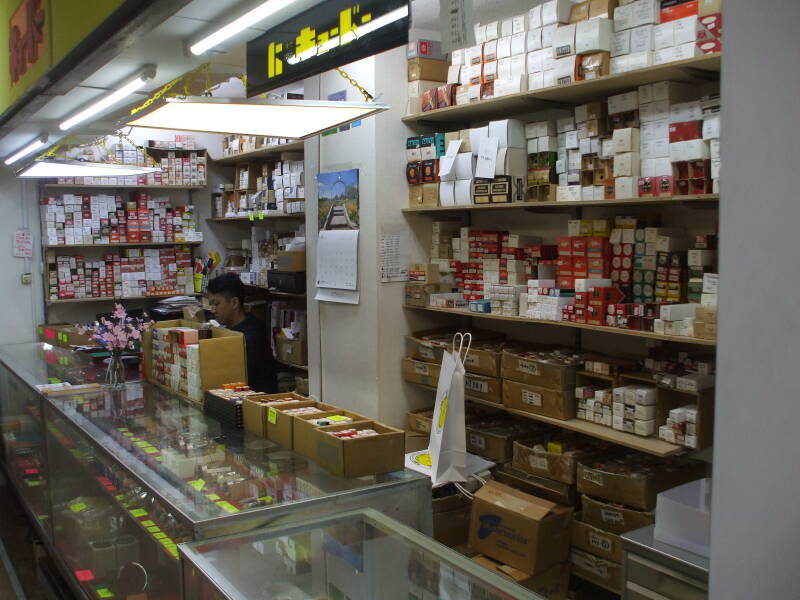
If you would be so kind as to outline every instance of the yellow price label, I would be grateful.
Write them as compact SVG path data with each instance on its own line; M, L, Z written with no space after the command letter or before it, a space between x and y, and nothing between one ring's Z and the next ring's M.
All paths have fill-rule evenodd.
M151 446L151 445L149 442L145 441L138 441L134 443L139 447L143 448Z
M156 448L151 446L150 447L144 448L143 449L144 452L148 454L154 454L159 452L160 451Z
M167 537L165 533L161 532L158 532L153 534L153 537L160 540L161 539L163 539Z
M147 531L151 533L157 533L161 531L159 527L157 526L150 526L152 527L147 527Z
M188 482L190 486L196 490L198 492L202 490L206 483L203 479L199 479L192 481Z
M333 415L335 416L326 417L327 420L335 422L350 421L349 417L348 417L341 415Z
M130 511L130 514L135 517L138 518L143 517L148 515L147 511L143 509L135 509Z
M234 513L239 512L239 509L234 506L227 501L222 500L216 503L217 505L226 511L230 513Z
M273 407L269 407L268 412L268 422L271 424L275 425L277 422L277 412L275 408Z
M265 214L263 210L261 211L259 211L259 220L264 220L265 216Z
M146 527L151 527L155 525L155 524L153 521L149 520L144 520L146 521L141 521L141 525L145 526Z
M70 505L70 510L75 513L85 511L88 507L88 505L84 502L80 502L74 503Z
M99 598L111 598L115 597L115 594L105 587L101 587L103 588L98 588L97 587L96 592Z
M255 216L252 212L251 214L250 212L249 219L251 222L255 220Z
M216 501L220 499L220 496L212 493L213 494L207 494L207 498L212 501Z

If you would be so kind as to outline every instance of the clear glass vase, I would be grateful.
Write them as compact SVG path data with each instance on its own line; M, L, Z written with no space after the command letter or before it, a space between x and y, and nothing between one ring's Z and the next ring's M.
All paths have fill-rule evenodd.
M105 384L115 388L120 388L124 386L125 380L125 367L122 359L123 351L120 349L112 349L108 364L105 379Z

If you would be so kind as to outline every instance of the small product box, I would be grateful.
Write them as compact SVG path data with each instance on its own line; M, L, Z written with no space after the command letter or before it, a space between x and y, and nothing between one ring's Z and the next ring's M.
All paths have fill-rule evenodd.
M372 421L323 427L311 430L310 434L314 441L315 456L309 456L325 469L337 476L348 479L403 470L405 454L405 435L403 431Z

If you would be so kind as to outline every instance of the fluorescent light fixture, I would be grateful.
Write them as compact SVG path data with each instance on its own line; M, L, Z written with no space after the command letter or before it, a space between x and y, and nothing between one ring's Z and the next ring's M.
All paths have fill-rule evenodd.
M251 135L270 137L301 139L388 110L389 106L380 104L351 102L269 99L256 98L244 99L196 96L183 98L169 98L149 112L128 120L126 126L213 133Z
M59 124L60 130L67 130L84 121L91 118L96 117L131 94L145 86L149 80L155 76L155 66L149 65L141 73L118 89L105 96L96 102Z
M96 177L129 176L160 172L160 167L144 167L111 163L103 163L61 159L45 159L34 162L17 173L17 177L34 178L75 177Z
M36 139L35 141L24 147L17 152L6 159L4 164L10 165L17 161L21 158L30 154L40 148L44 146L47 140L47 136L43 135Z
M190 51L195 55L199 55L222 43L235 35L248 28L255 25L264 19L293 4L296 0L268 0L260 5L190 46Z
M367 35L381 28L404 18L408 16L409 6L405 5L397 9L368 22L362 25L359 25L352 31L347 32L342 38L341 44L343 45L349 42Z

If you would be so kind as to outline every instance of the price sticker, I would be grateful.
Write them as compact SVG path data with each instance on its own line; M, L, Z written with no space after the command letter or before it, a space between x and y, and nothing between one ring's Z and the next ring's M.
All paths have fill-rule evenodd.
M221 507L224 510L230 513L234 513L239 512L239 509L237 508L233 505L228 502L223 500L223 501L216 502L217 506Z
M273 407L269 407L268 412L268 422L271 424L275 425L277 422L277 412L275 408Z
M188 482L190 486L199 492L203 489L206 483L203 479L199 479L192 481Z
M70 505L70 510L75 513L81 512L86 510L89 507L86 503L81 501L81 502L74 503Z
M135 509L130 511L131 515L137 518L140 518L148 515L147 511L143 509Z

